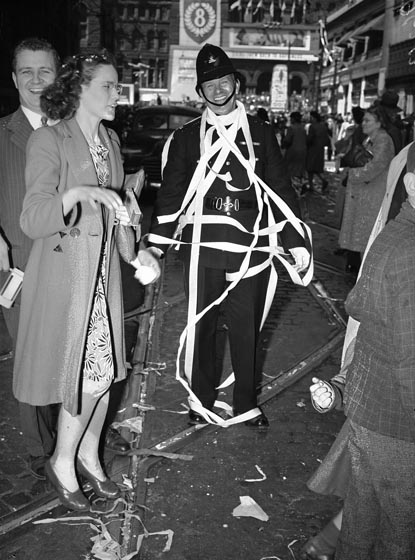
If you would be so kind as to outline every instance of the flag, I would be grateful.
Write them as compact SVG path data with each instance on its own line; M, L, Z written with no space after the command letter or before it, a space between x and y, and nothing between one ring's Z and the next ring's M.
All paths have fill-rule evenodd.
M259 0L255 10L253 13L254 13L254 16L262 7L263 9L263 0Z
M231 4L230 9L230 11L232 11L236 9L241 10L242 8L242 0L236 0Z
M305 19L307 3L307 0L303 0L303 23L305 23Z
M284 14L286 7L286 5L285 0L283 0L281 7L281 14Z
M320 33L320 40L323 57L323 65L326 66L328 62L332 62L333 60L330 51L328 47L328 42L327 33L324 22L320 19L318 23L319 23Z
M252 12L253 0L249 0L249 1L245 9L244 16L244 22L248 23L252 23Z
M274 0L271 0L269 11L271 19L273 20L274 16Z
M294 19L295 11L295 7L296 3L295 0L293 0L292 4L291 13L290 15L291 19Z

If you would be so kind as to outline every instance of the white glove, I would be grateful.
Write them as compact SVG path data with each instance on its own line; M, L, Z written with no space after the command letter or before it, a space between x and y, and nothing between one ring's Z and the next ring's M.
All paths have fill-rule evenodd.
M313 376L312 381L313 384L310 387L311 400L314 408L321 413L327 412L333 408L335 400L335 392L332 386L328 383L318 378L314 377Z
M309 251L304 247L296 247L289 250L293 257L295 261L294 269L298 272L302 272L309 266L311 257Z
M138 254L135 260L131 261L131 263L136 269L134 276L144 285L150 284L156 281L159 277L161 272L159 260L147 249L142 249L144 250L139 250Z

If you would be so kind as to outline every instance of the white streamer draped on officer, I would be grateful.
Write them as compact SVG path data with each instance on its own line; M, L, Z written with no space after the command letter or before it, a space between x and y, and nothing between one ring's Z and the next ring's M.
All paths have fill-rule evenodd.
M173 244L184 264L186 294L188 299L188 323L181 337L177 363L177 377L189 392L189 423L194 424L209 422L225 426L244 421L252 427L268 427L268 420L258 405L258 390L261 380L256 361L258 337L275 292L277 276L273 261L276 256L286 268L295 283L306 285L313 275L310 253L305 247L310 235L309 228L298 219L299 210L295 191L291 185L273 129L270 124L246 114L244 107L236 98L240 87L238 76L231 60L219 46L207 44L199 51L196 62L197 80L196 90L207 104L202 115L174 132L165 145L163 156L164 167L162 185L156 201L148 243L148 250L160 256ZM234 383L232 406L216 401L221 375L215 360L216 336L219 308L222 301L228 329ZM184 379L180 372L180 353L186 345ZM224 409L230 416L225 420L212 410L214 406ZM280 240L295 260L293 266L280 245ZM299 274L308 268L302 279Z

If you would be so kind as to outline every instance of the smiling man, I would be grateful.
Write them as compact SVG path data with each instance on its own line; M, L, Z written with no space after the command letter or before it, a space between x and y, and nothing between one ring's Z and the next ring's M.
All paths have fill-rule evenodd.
M149 240L149 251L162 256L168 245L181 238L179 257L183 260L185 275L185 288L188 299L188 321L186 332L185 376L188 382L190 411L189 424L201 424L207 421L221 424L222 420L212 407L222 405L216 402L221 373L217 366L216 345L219 305L223 299L235 380L230 423L243 422L254 428L267 428L268 420L258 405L258 394L262 375L257 362L257 344L262 323L266 316L266 301L275 288L273 258L279 251L279 238L284 247L291 252L294 262L291 270L294 276L309 267L310 255L304 245L304 231L298 218L298 204L271 124L246 114L244 106L236 98L240 88L240 82L232 61L220 47L207 44L199 52L196 62L197 81L196 89L207 105L203 115L175 131L166 144L163 156L166 160L161 188L156 202Z
M33 130L42 126L40 103L40 96L44 88L53 82L60 62L59 57L53 46L43 39L31 38L19 43L14 50L12 61L12 78L18 91L20 106L16 111L0 120L0 285L2 285L11 267L17 267L24 272L32 243L20 230L19 219L26 190L25 185L26 144ZM20 402L19 407L21 427L29 455L31 473L38 478L44 478L43 467L46 455L52 452L54 443L52 410L48 407L34 407ZM7 327L14 344L16 340L20 306L20 297L11 309L2 309Z

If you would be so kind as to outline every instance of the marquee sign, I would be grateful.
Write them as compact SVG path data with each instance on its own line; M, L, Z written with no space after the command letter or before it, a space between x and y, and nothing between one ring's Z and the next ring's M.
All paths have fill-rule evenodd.
M184 0L183 7L183 17L184 27L187 34L192 40L199 44L205 42L215 31L217 23L217 0L205 0L201 1L189 0Z

